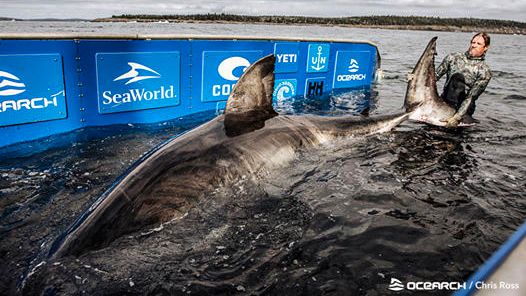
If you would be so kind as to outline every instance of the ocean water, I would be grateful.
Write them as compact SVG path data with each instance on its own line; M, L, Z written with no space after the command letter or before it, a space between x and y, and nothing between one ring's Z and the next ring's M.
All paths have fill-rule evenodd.
M525 177L526 149L526 68L523 62L526 51L526 36L493 35L487 61L493 72L493 80L478 101L475 117L481 122L473 128L452 131L406 122L391 132L363 138L340 140L321 147L301 150L290 164L252 179L241 179L231 186L220 188L198 203L182 219L121 237L106 248L46 263L44 258L52 243L78 216L134 162L155 146L214 117L212 112L152 125L127 125L88 129L46 140L65 144L40 152L42 143L32 143L3 155L0 161L0 294L20 294L255 295L386 295L391 278L407 281L465 281L526 219ZM406 87L405 76L412 68L431 36L439 36L437 63L450 51L465 51L472 34L419 31L400 31L322 26L299 26L204 24L47 22L0 22L0 32L46 32L245 35L290 37L326 37L370 40L378 45L382 58L383 79L373 90L368 112L372 115L396 113L401 110ZM280 111L289 113L354 114L362 111L363 93L338 94L321 102L296 101ZM433 295L451 293L434 291Z

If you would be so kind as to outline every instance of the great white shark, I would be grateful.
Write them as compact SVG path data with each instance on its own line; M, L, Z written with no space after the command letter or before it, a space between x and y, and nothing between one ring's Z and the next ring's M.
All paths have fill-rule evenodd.
M434 63L436 36L430 42L413 70L414 79L409 82L405 99L405 112L392 115L365 117L350 116L328 117L309 115L277 115L272 106L272 96L274 84L274 67L275 59L273 55L262 58L246 69L236 84L227 102L224 114L168 142L151 153L136 165L97 200L51 247L49 257L77 256L87 251L104 247L117 238L145 227L169 221L182 216L198 201L220 186L228 186L241 176L254 174L263 169L278 167L293 159L298 149L321 144L339 137L356 137L389 131L408 118L437 125L445 125L440 120L453 114L454 110L441 101L437 95Z

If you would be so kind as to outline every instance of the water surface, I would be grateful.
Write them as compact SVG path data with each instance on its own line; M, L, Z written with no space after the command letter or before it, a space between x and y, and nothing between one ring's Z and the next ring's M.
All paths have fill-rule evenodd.
M343 139L312 149L300 150L294 160L281 168L263 171L253 178L242 178L232 186L219 188L180 219L119 238L107 248L53 262L41 263L52 242L121 174L139 157L160 143L213 117L213 113L146 126L117 126L84 130L46 140L67 143L48 150L37 149L43 143L31 143L38 153L32 155L26 145L12 149L0 159L0 290L3 294L28 293L89 294L244 295L385 295L391 277L404 281L464 281L526 218L525 182L526 138L525 88L526 69L521 61L526 54L525 36L493 35L487 61L493 71L493 80L479 100L475 116L481 122L473 128L451 131L408 122L388 133L355 139ZM450 51L465 51L472 34L438 32L381 30L320 26L285 26L205 24L169 24L54 22L0 22L2 32L59 32L226 34L291 37L310 37L368 39L379 45L385 78L373 90L369 113L373 115L400 112L406 87L405 74L410 72L431 36L439 36L437 63ZM289 113L354 114L362 111L363 95L351 93L331 97L322 102L297 101L281 111Z

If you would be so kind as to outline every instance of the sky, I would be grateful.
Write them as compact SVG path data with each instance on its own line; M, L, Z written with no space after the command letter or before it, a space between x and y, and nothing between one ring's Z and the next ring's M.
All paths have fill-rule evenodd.
M526 22L526 1L522 0L437 0L433 1L415 0L374 0L370 1L336 0L223 0L216 1L198 0L125 0L118 1L104 0L0 0L0 16L7 17L30 19L35 18L48 18L69 19L73 18L90 19L125 14L180 14L217 13L259 15L295 15L329 17L379 15L384 15L452 17L465 17L510 20Z

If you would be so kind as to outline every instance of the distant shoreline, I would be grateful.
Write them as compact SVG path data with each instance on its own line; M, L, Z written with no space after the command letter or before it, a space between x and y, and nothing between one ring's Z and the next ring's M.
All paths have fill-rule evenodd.
M393 16L346 17L338 18L306 17L290 16L252 16L221 14L200 14L196 15L128 15L114 16L110 18L102 18L93 20L93 22L128 22L132 21L141 22L197 23L242 23L265 24L298 25L319 25L361 28L367 28L401 30L417 30L434 31L457 32L477 32L484 31L489 33L506 34L515 34L526 35L526 23L511 21L464 18L411 17Z
M99 22L139 22L150 23L154 22L179 23L258 24L287 25L306 26L314 25L321 26L399 30L413 30L455 32L479 32L483 31L494 34L526 35L526 23L516 21L468 18L449 18L406 16L376 16L354 17L315 17L293 16L255 16L220 14L197 14L193 15L124 15L101 18L91 20L83 19L19 19L4 17L0 17L0 21L53 21L57 22L66 21Z

